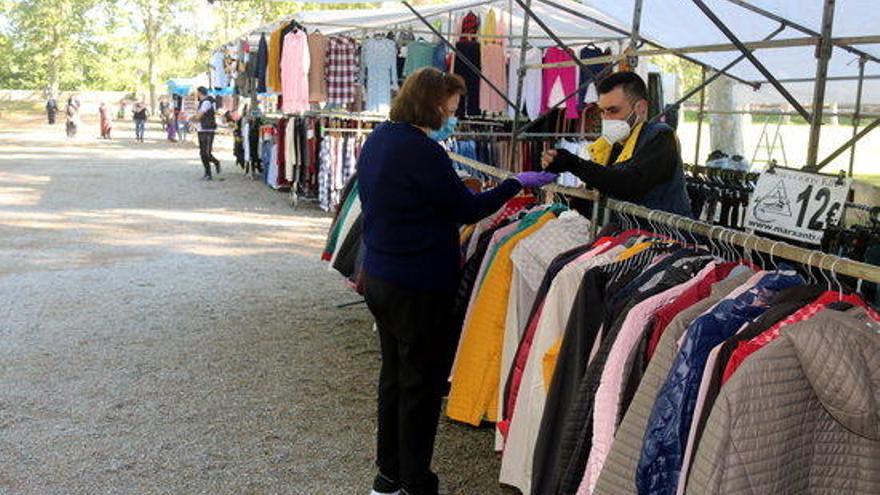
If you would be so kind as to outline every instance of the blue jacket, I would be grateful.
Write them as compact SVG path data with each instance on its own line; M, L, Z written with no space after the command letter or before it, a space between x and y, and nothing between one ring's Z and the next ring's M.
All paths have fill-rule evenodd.
M522 189L520 183L513 179L506 180L494 189L478 194L471 193L453 169L451 160L441 146L417 128L405 123L386 122L375 128L365 143L358 160L359 192L362 204L365 251L363 270L369 275L406 288L432 292L454 291L459 282L461 261L458 225L473 223L493 213Z
M686 331L685 338L663 385L659 391L650 415L636 474L636 486L640 495L675 494L691 422L704 368L709 354L714 347L733 335L745 323L764 313L768 309L770 300L780 291L803 283L803 279L792 271L768 273L752 288L736 297L723 300L708 313L696 319Z

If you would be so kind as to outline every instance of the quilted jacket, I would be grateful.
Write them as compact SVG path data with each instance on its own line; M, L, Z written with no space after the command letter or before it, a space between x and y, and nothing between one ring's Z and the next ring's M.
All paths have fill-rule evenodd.
M658 391L664 382L675 356L677 347L676 343L692 321L710 308L729 293L748 280L752 273L748 272L732 276L713 285L710 293L707 297L681 312L671 321L660 338L656 351L647 368L633 400L618 429L608 457L599 477L594 493L603 495L634 494L636 490L634 482L636 469L650 412Z
M655 494L673 495L676 491L678 478L699 388L706 360L711 349L733 335L744 324L765 312L772 297L781 290L803 283L802 277L793 272L768 272L754 287L736 297L723 300L711 311L697 319L688 330L665 383L658 394L651 413L636 474L636 486L640 495Z
M484 416L491 422L497 421L501 350L512 271L510 253L519 241L533 233L556 216L551 211L541 215L536 222L513 235L499 249L477 297L474 309L466 323L455 364L447 409L447 414L451 419L478 426Z
M698 447L685 493L697 495L726 494L880 494L880 326L869 318L863 308L854 308L844 313L827 309L812 319L790 325L782 331L782 336L748 358L721 391L710 416L703 439Z

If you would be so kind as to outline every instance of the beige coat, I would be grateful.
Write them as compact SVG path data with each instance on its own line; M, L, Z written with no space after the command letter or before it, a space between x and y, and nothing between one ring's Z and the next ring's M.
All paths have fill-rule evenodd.
M863 309L855 308L844 313L831 310L822 311L813 318L786 327L779 338L751 356L721 390L709 418L703 438L697 450L685 493L697 495L726 494L880 494L880 325L870 320Z

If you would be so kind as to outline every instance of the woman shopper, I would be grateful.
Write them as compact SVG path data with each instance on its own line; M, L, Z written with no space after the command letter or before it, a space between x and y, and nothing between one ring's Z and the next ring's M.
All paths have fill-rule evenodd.
M453 322L453 304L460 266L459 224L473 223L495 212L524 187L539 187L555 180L556 174L544 172L525 172L504 181L495 188L479 194L472 193L454 171L450 158L436 140L450 136L455 123L454 113L466 89L462 78L428 67L410 74L392 104L389 120L375 129L366 142L358 161L359 192L363 207L365 252L365 298L378 327L382 359L378 390L377 472L372 494L437 495L439 478L430 469L443 388L450 369L457 336Z
M143 143L144 141L145 126L148 115L148 111L145 104L139 101L135 106L133 110L133 118L135 123L136 141Z
M111 139L112 123L112 119L110 107L104 102L101 102L99 107L100 127L100 134L102 139Z

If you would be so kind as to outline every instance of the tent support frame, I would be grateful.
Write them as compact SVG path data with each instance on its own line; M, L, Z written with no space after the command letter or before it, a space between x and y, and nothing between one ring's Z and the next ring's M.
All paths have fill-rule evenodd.
M703 0L691 0L706 16L749 60L755 68L763 74L777 90L808 122L812 122L812 116L803 107L773 75L752 53L713 11L705 4Z
M866 61L866 57L861 57L859 61L859 76L854 113L852 119L853 133L852 131L853 139L857 134L861 116L861 101L863 90L864 72ZM856 149L856 143L854 142L851 148L848 172L849 177L853 177L854 169L854 164Z
M538 0L539 2L556 8L561 11L580 19L585 20L625 36L629 36L630 33L606 22L570 8L552 0ZM721 70L717 68L699 61L676 50L668 48L652 41L642 39L647 44L663 50L668 50L668 52L697 65L717 72L721 72L725 75L743 84L750 86L754 89L759 89L760 84L739 77Z
M724 0L730 3L734 4L755 13L780 23L786 26L797 30L805 34L816 37L822 36L822 34L797 23L772 13L754 5L744 0ZM868 53L844 43L838 41L832 40L834 45L849 52L879 63L880 63L880 58L874 56Z
M676 102L669 106L651 120L652 122L657 120L667 113L669 109L677 107L688 100L698 92L701 94L701 115L704 102L704 88L719 78L724 73L720 72L716 72L707 80L705 66L702 71L702 79L700 84L690 90ZM742 54L732 61L721 70L725 71L730 69L746 58L744 54ZM783 31L786 28L782 25L763 39L770 40ZM699 144L696 149L699 151ZM699 127L698 129L698 139L699 137Z
M699 86L700 101L699 102L699 110L697 116L697 131L695 149L694 164L699 164L700 150L705 104L705 90L707 86L711 81L707 81L706 76L706 70L704 66L701 72L701 83ZM714 77L720 76L720 73L715 73Z
M831 57L833 45L831 41L835 4L835 0L824 0L822 24L822 34L817 49L818 62L816 72L816 81L814 85L812 116L810 130L806 168L814 168L818 159L818 147L823 120L824 102L829 61Z

